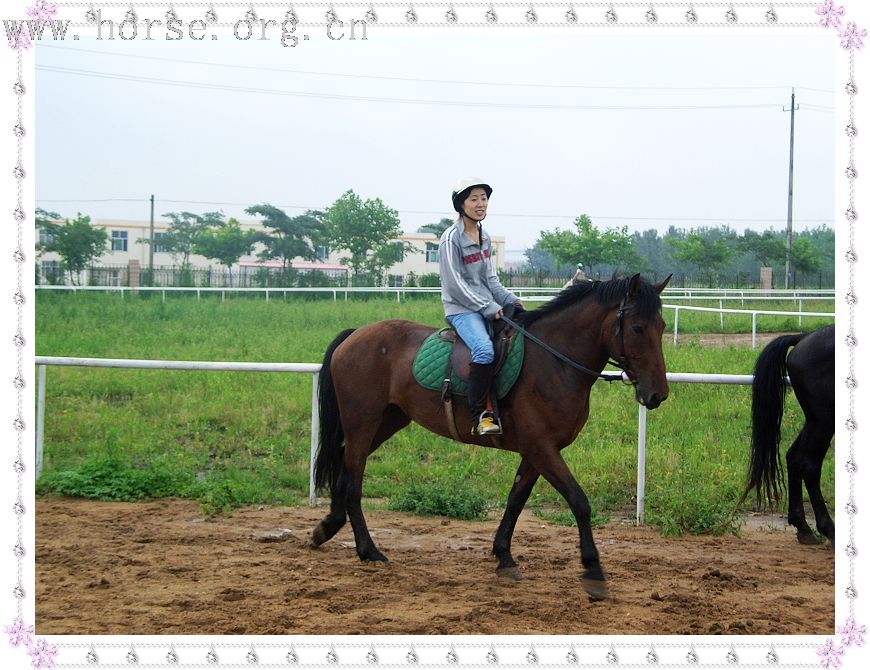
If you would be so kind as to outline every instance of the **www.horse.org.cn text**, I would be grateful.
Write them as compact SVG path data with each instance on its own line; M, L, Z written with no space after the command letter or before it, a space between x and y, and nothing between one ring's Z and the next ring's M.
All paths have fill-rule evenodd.
M227 39L229 34L215 32L204 19L195 19L186 23L176 17L165 20L143 18L139 19L128 18L117 23L110 19L102 19L99 9L95 14L96 41L114 41L119 39L125 41L179 41L187 39L195 41ZM232 27L232 35L236 40L279 41L282 47L295 47L301 42L324 37L333 41L367 41L366 22L362 20L341 21L337 19L327 24L320 35L297 34L298 22L289 20L279 21L261 18L256 20L244 19L236 21ZM3 20L8 40L15 41L23 30L33 42L79 40L79 35L69 33L70 20L38 21L34 20L20 21Z

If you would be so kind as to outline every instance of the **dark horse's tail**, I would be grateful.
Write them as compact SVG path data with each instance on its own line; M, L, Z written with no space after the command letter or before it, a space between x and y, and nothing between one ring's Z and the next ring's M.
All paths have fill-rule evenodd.
M339 334L327 348L318 378L319 384L319 408L320 436L319 447L315 462L315 484L318 491L331 490L335 485L342 468L344 451L344 435L331 370L331 362L335 349L353 333L355 329L347 329Z
M769 343L758 357L755 367L752 389L752 424L751 455L748 482L740 502L754 489L758 503L777 504L782 494L783 486L783 475L779 452L781 423L786 389L786 361L788 350L799 342L804 334L780 336Z

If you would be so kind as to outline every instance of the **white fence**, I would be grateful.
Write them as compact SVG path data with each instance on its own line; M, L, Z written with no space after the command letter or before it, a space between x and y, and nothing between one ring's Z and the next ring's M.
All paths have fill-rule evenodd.
M397 296L399 303L406 294L440 294L440 287L288 287L284 288L246 287L146 287L47 285L36 285L36 290L83 292L116 292L123 299L127 293L148 292L159 292L164 302L168 293L195 293L199 299L205 294L220 293L223 301L228 294L264 294L267 302L272 294L284 297L289 294L302 293L320 293L331 294L335 302L341 294L346 301L349 294L362 293L372 293ZM785 300L834 300L834 290L820 289L772 290L760 289L674 289L666 288L662 295L673 300L720 300L729 301L740 300L743 305L748 300L766 300L770 301ZM520 297L542 300L548 299L562 290L561 287L510 287L511 291Z
M265 372L312 373L312 394L309 481L309 505L315 505L314 465L320 430L318 410L318 375L321 365L305 363L206 362L55 357L37 356L34 361L38 367L38 390L36 448L36 478L40 475L43 461L46 372L46 366L102 367L148 369ZM639 404L638 430L638 445L636 522L639 526L644 524L646 458L647 408ZM689 373L667 373L668 383L688 383L752 385L753 375L740 375Z
M792 312L768 310L749 310L727 309L723 308L720 301L720 308L666 304L661 307L675 310L673 326L673 345L677 346L678 340L679 316L680 310L687 311L716 312L720 314L720 327L724 328L724 313L751 315L752 327L752 348L756 349L757 321L758 315L793 316L798 316L799 325L802 325L804 317L812 317L835 318L835 313L792 311Z
M35 356L35 363L38 367L36 454L36 476L38 480L42 468L43 458L45 406L46 366L102 367L117 368L251 372L275 372L308 373L312 374L312 392L310 453L309 502L313 505L315 501L314 484L314 463L319 437L318 395L319 389L318 376L321 364L233 362L140 360L130 359L108 359Z

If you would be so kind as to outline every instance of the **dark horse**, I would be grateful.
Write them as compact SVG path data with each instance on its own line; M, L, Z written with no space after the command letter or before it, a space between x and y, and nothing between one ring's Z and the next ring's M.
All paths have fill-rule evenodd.
M802 484L805 484L814 513L818 531L834 544L834 525L820 490L820 478L823 461L834 433L834 325L807 334L785 335L772 340L757 358L752 395L752 430L751 453L748 482L743 498L754 488L759 504L777 505L782 495L783 477L779 453L780 433L786 384L784 377L786 373L805 416L805 424L786 453L787 477L788 522L797 528L797 540L803 544L815 544L819 542L807 524L803 504Z
M317 546L332 538L349 516L360 560L386 561L370 536L361 507L362 481L367 458L386 440L413 420L436 434L451 436L439 392L425 389L412 377L412 363L424 339L436 329L407 321L391 319L340 333L327 349L319 377L321 440L314 467L317 489L331 489L331 510L313 531L312 541ZM467 435L467 442L519 453L521 460L493 546L499 576L517 579L523 578L509 550L515 525L538 477L542 475L565 498L576 519L579 530L584 589L595 599L607 597L607 587L592 534L590 503L569 470L559 451L573 442L589 417L589 393L598 376L574 369L535 344L527 343L522 372L512 391L499 402L504 432L495 445L491 438ZM669 278L654 287L637 276L601 282L585 282L566 289L546 305L517 317L529 332L581 365L599 374L611 357L620 362L634 384L636 400L652 410L669 396L661 342L664 326L659 295ZM454 403L457 426L471 426L471 418L463 403Z

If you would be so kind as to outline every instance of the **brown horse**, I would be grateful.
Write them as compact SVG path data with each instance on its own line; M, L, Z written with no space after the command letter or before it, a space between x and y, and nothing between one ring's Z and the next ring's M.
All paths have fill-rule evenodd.
M528 343L520 376L513 389L499 402L504 432L496 445L491 438L467 435L466 442L516 452L522 457L493 546L498 575L521 580L522 576L511 554L511 540L517 519L540 475L544 477L567 501L579 527L583 586L593 599L606 598L608 591L592 534L590 502L561 457L560 450L572 443L588 419L590 390L611 357L617 360L634 386L637 401L653 410L669 396L661 343L664 326L659 295L671 278L654 287L635 275L630 278L582 283L568 288L541 308L516 316L528 332L585 368L585 372L564 362L540 346ZM424 389L412 376L412 363L425 338L436 329L407 321L387 320L340 333L327 349L320 375L320 399L321 443L314 467L318 490L331 489L331 510L313 531L312 541L316 546L328 541L350 519L360 560L386 561L371 539L361 507L362 484L367 458L392 435L414 421L433 432L448 438L450 434L439 392ZM471 419L467 409L455 402L457 426L471 426Z

